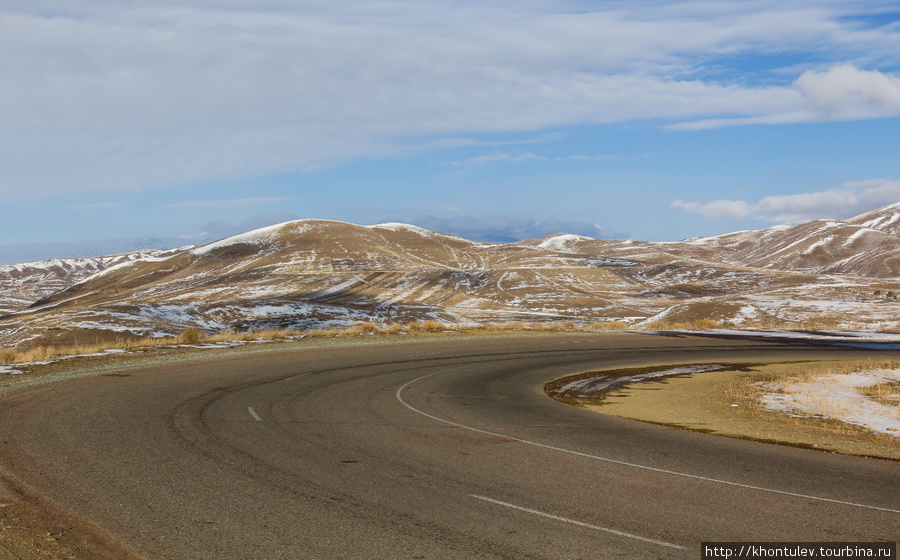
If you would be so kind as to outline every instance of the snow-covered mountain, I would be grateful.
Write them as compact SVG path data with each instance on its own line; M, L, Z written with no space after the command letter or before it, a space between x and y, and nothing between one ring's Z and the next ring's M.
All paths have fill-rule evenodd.
M119 254L99 257L57 259L6 265L0 265L0 316L15 311L23 310L38 300L47 297L108 268L127 262L151 258L159 258L178 252L178 249L168 251L148 249Z
M697 254L707 258L738 265L817 274L846 274L869 277L890 278L900 276L900 237L891 233L848 221L816 220L791 227L778 226L764 230L739 232L716 237L691 240L686 243L708 250ZM895 216L900 218L900 211Z
M0 267L5 317L0 320L0 345L69 341L74 338L173 333L190 326L211 330L273 326L316 327L370 320L386 323L432 318L453 322L568 321L588 322L621 319L634 323L662 318L678 321L712 318L738 325L764 320L796 321L806 317L830 315L842 320L894 325L900 316L888 292L900 292L900 239L893 230L900 221L900 204L842 222L825 220L673 243L598 240L564 233L510 244L481 243L404 224L357 225L323 220L299 220L262 228L205 245L162 252L143 252L92 259L66 259Z

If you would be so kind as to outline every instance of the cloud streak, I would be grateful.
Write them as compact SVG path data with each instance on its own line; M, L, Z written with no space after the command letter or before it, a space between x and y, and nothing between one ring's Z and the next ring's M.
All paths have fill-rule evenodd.
M0 194L9 198L36 197L55 192L146 188L279 171L315 169L359 158L407 153L428 143L421 140L481 133L534 131L569 125L659 119L689 122L685 127L863 118L896 113L896 76L859 69L900 57L900 33L895 27L865 28L852 21L861 9L851 2L651 2L636 4L601 2L590 9L563 2L387 1L363 7L347 1L293 3L273 0L261 4L232 0L209 0L187 7L168 1L129 3L78 0L67 3L8 1L0 11L0 107ZM700 65L763 51L800 53L821 52L851 63L824 70L810 70L789 84L705 80ZM883 8L874 1L866 9Z
M768 196L752 203L740 200L718 200L705 203L691 202L676 198L669 207L699 214L709 220L721 218L740 220L750 217L776 223L797 223L820 218L846 219L900 201L900 181L888 179L875 179L846 183L839 188L807 193Z
M240 207L256 205L273 204L293 200L293 197L257 197L253 198L230 199L218 200L188 201L183 202L168 204L165 207L178 208L217 208Z
M717 119L706 119L671 125L671 130L698 130L739 125L780 124L868 119L900 115L900 76L875 70L871 71L862 70L852 64L836 64L825 71L806 70L793 84L793 89L802 97L802 102L792 104L787 111L749 117Z
M99 210L119 208L126 206L121 202L106 202L104 203L96 203L77 205L72 206L69 208L76 210Z
M464 166L476 166L494 163L523 163L533 161L546 161L547 158L530 153L515 155L504 153L495 153L487 155L477 156L460 161L444 162L445 165Z

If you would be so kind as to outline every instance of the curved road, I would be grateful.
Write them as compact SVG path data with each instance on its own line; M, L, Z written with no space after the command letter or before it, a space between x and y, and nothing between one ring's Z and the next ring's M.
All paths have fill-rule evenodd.
M222 559L401 558L698 558L700 541L892 541L900 539L900 464L706 435L600 415L554 402L541 392L545 382L569 373L621 366L875 355L879 353L731 340L622 334L426 339L375 344L343 343L320 349L301 344L209 352L121 364L116 371L14 391L0 402L0 461L4 470L30 489L114 536L127 549L146 558Z

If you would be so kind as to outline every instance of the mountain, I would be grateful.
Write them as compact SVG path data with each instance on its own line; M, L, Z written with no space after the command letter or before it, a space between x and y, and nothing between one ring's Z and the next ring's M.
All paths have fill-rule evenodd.
M0 316L12 312L24 309L38 300L50 296L110 267L137 260L160 258L173 254L179 250L164 250L146 249L126 253L97 257L55 259L6 265L0 265Z
M739 232L716 237L691 240L685 243L709 250L695 253L730 264L789 271L799 271L814 274L845 274L870 277L889 278L900 275L900 238L893 234L854 223L829 220L816 220L792 227L778 226L764 230Z
M0 319L0 345L68 342L76 338L173 334L190 326L212 331L283 326L304 328L343 325L366 320L387 323L431 318L449 322L562 321L595 322L621 319L631 323L712 319L737 326L770 321L798 323L827 315L833 322L896 325L895 302L885 294L900 290L900 237L891 232L900 221L900 204L845 221L818 220L799 225L667 243L601 240L563 233L514 243L483 243L403 224L358 225L324 220L297 220L259 229L204 245L162 252L147 251L92 259L66 259L0 267L4 317Z
M885 233L897 236L900 236L900 202L859 215L846 221L847 223L876 230Z

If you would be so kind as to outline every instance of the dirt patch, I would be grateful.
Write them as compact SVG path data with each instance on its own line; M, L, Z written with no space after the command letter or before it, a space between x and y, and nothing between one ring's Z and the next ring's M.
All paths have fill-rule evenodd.
M97 528L60 509L23 489L11 480L0 477L0 560L34 560L50 558L57 559L92 560L141 560L137 554L116 542Z
M764 410L735 398L735 387L767 378L764 365L734 364L735 370L699 372L634 383L601 395L573 398L557 398L563 402L601 413L720 435L862 456L883 458L900 461L900 440L838 421L813 418L792 417ZM547 386L547 393L556 398L552 391L553 387L563 386L574 377L555 381ZM626 372L614 372L622 376ZM595 376L610 372L599 372Z

